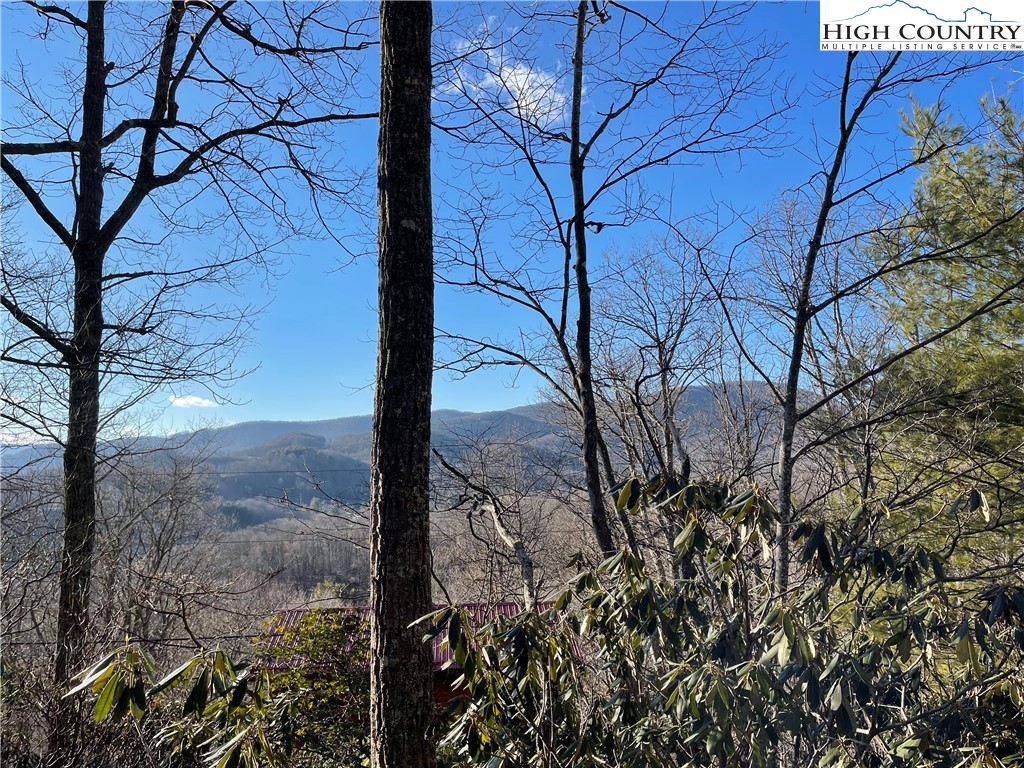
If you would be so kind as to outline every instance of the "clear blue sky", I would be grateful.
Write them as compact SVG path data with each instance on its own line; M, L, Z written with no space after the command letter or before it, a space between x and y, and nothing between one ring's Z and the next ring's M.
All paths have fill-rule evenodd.
M202 388L183 386L157 394L152 403L161 430L178 430L198 419L227 423L258 419L325 419L371 411L376 329L376 268L371 256L341 266L345 255L331 242L293 243L280 265L272 293L261 286L246 288L257 302L269 302L241 359L241 367L256 369L226 394L236 403L210 407L168 407L169 396L210 398ZM835 115L822 105L823 96L804 93L787 120L791 149L772 159L745 154L741 167L734 158L700 166L658 171L650 181L656 192L672 198L674 215L681 216L707 207L714 202L747 210L765 205L775 193L806 181L814 167L798 151L812 143L815 131L827 132ZM818 78L836 74L845 55L817 51L818 4L810 2L760 2L746 18L747 31L762 30L785 46L775 74L792 79L792 93L799 94ZM439 373L434 386L434 407L467 410L500 409L535 401L537 379L524 373L514 382L509 370L479 373L458 381ZM513 334L523 316L443 288L437 294L437 326L444 328L485 328ZM1006 83L1021 76L1005 69L981 74L944 96L949 105L970 112L985 92L1005 93ZM29 51L18 24L27 14L14 12L3 3L3 62L6 70L17 52L33 66L46 66ZM375 154L375 124L348 130L345 161L357 167L370 168ZM645 232L636 228L592 238L595 258L613 245L625 249ZM445 141L438 142L434 168L439 176L452 172ZM26 242L45 237L29 215L21 216ZM354 220L338 223L341 236L351 235L356 227L366 238L367 223ZM544 59L545 67L566 66L552 40ZM898 131L897 113L873 115L874 124ZM672 3L669 14L685 16L696 8L692 3ZM921 101L933 99L926 85L921 88ZM451 6L439 5L435 15L441 19ZM375 54L366 60L376 66Z

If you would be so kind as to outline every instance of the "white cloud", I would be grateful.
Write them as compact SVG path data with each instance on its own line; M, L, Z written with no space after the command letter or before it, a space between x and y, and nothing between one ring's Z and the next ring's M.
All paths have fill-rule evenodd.
M488 77L481 83L481 87L500 87L508 94L508 106L515 109L523 119L536 124L543 128L551 129L563 121L568 100L568 96L562 87L556 74L517 63L500 66L497 73Z
M463 38L455 40L452 45L453 59L462 59L454 65L453 74L448 83L438 86L441 93L463 93L477 99L485 93L498 100L503 108L543 130L556 131L564 124L570 97L559 74L562 69L547 70L536 64L514 59L495 38L496 17L488 15L476 29L466 31Z
M218 403L209 399L193 395L180 396L170 395L168 399L172 407L185 408L207 408L218 407Z

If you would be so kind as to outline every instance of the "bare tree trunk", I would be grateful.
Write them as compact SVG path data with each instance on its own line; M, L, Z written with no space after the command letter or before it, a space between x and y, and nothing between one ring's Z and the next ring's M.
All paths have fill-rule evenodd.
M436 448L433 452L443 467L454 477L483 498L477 505L477 510L489 512L493 524L498 537L512 550L520 570L520 577L522 581L525 608L529 611L537 610L537 593L535 575L535 563L521 535L513 532L503 521L502 513L506 511L501 501L487 486L473 481L471 477L446 460Z
M586 29L587 3L582 0L578 5L573 63L573 83L569 169L573 192L573 227L576 259L574 267L577 284L578 309L576 345L577 365L577 383L583 423L583 455L592 525L599 549L605 555L610 555L615 550L604 500L600 473L599 452L600 433L593 384L591 338L592 311L588 267L585 219L586 207L583 182L585 160L581 143L581 116L584 44ZM628 519L624 525L630 531Z
M66 683L83 663L96 523L96 452L99 423L100 378L99 367L103 325L102 288L104 249L97 245L102 220L103 178L101 147L106 89L106 76L104 28L105 3L89 3L86 34L86 70L83 94L81 154L81 185L78 207L78 236L72 254L74 272L73 335L65 354L69 370L68 427L64 455L64 535L59 581L59 598L54 669L55 701L49 745L57 761L69 762L78 731L74 704L61 699Z
M512 549L520 570L520 575L523 585L523 592L525 608L529 611L535 611L537 604L537 595L535 577L535 564L521 536L515 536L502 521L494 498L492 498L489 508L493 524L498 535L506 545Z
M423 628L411 624L431 610L429 524L430 415L433 356L433 260L430 162L431 42L432 8L429 2L406 3L384 0L379 11L381 40L380 127L378 146L379 284L379 334L371 470L371 765L375 768L433 768L435 755L428 733L434 708L432 648L422 641Z
M776 525L776 538L774 556L774 580L778 594L784 594L789 586L790 551L788 535L796 514L792 501L794 468L794 446L797 426L800 416L798 408L800 381L806 343L807 328L812 312L810 291L825 229L834 203L834 192L837 178L845 157L848 135L844 132L828 175L813 235L805 254L799 290L794 309L794 325L788 370L785 385L782 418L782 429L778 451L778 470L779 474L778 505L779 521Z
M879 92L886 77L897 64L901 54L896 53L883 62L876 76L858 100L851 98L855 52L847 55L846 69L840 99L840 132L831 163L827 168L813 231L803 258L798 294L793 309L792 341L783 400L782 429L778 450L779 489L778 502L779 523L776 528L774 579L777 592L781 595L788 590L790 558L788 534L797 514L792 504L796 427L803 417L799 408L800 377L804 359L808 325L816 311L811 298L811 289L826 230L837 206L837 186L846 161L851 137L863 112Z

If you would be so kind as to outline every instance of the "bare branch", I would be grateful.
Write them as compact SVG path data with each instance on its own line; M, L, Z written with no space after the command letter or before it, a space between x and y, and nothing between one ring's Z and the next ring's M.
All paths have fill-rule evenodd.
M16 167L10 161L7 157L1 157L0 165L4 171L43 221L65 245L69 251L73 251L76 245L76 240L46 205L37 191Z

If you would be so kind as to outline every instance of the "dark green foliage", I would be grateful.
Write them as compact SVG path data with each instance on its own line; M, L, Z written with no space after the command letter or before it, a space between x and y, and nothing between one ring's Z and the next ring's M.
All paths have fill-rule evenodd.
M154 718L162 725L152 736L155 750L169 764L203 763L216 768L275 766L363 765L367 755L369 697L368 688L368 631L364 614L356 611L306 611L293 626L279 625L271 628L274 641L261 651L258 664L236 664L220 650L197 654L158 681L148 656L134 643L119 648L79 676L68 697L91 691L96 697L93 708L96 723L131 718L151 731Z
M348 766L362 765L368 758L369 708L369 631L367 615L362 611L342 609L304 611L292 627L283 628L278 640L263 653L267 661L275 670L273 682L278 689L295 694L297 700L295 735L302 752L311 757L320 757Z
M888 240L878 237L873 245L878 263L884 266L902 258L906 265L885 277L884 308L899 330L893 353L935 337L927 346L892 368L882 385L887 398L907 403L908 415L899 419L889 431L892 456L885 460L896 480L879 471L883 491L892 484L913 501L902 476L915 471L945 494L976 486L1001 500L992 526L1018 533L1024 516L1020 478L1024 460L1024 360L1019 348L1024 338L1024 120L1008 98L981 101L984 123L974 137L964 125L941 119L939 111L914 104L905 126L921 156L929 156L900 224L898 237Z
M684 579L660 580L626 550L593 567L581 561L578 574L549 610L500 619L475 632L469 615L454 606L437 613L433 633L444 636L462 673L440 749L455 765L514 766L813 766L995 768L1024 765L1024 583L948 576L945 563L960 552L936 552L918 543L877 544L860 522L874 512L856 509L842 524L809 520L796 525L791 535L802 567L785 597L773 597L770 546L777 516L772 505L757 488L738 494L722 483L676 484L662 477L620 485L617 501L631 515L645 504L679 520L674 555L688 565ZM161 748L216 766L359 764L366 755L366 635L360 612L307 612L297 624L282 626L260 667L239 668L218 651L198 656L143 692L153 671L142 653L129 645L85 672L76 690L96 693L96 719L136 718L145 726L156 710L173 723L159 731ZM970 493L957 506L980 510L988 504L983 495Z
M284 764L296 739L296 716L299 705L290 694L276 689L267 668L234 663L221 650L198 654L161 679L156 681L152 663L139 647L130 642L78 676L76 686L66 695L71 696L91 690L97 697L93 707L95 722L116 721L129 715L144 727L155 717L162 726L153 738L154 750L170 764L206 763L217 768Z
M1021 585L945 581L942 556L921 546L878 547L857 531L814 521L799 525L792 535L806 570L802 582L783 599L770 599L767 541L775 525L774 509L756 489L739 495L717 483L694 484L669 496L661 480L623 485L618 499L632 512L641 504L660 505L681 520L676 555L692 559L694 576L673 582L659 581L629 552L618 553L594 569L585 567L549 612L524 614L468 635L457 611L444 611L438 619L465 671L461 684L466 693L444 742L466 764L489 766L620 765L1010 766L1024 764L1024 592Z

